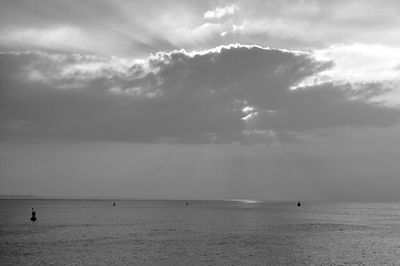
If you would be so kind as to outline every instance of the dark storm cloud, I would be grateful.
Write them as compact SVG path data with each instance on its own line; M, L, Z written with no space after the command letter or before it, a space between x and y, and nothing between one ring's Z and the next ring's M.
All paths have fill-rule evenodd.
M91 140L115 140L139 142L245 142L250 139L265 143L276 137L282 141L304 140L317 133L311 131L333 127L376 127L389 126L398 122L400 110L375 103L371 103L367 85L358 85L365 89L353 90L347 85L326 84L295 90L289 89L302 80L330 67L333 63L318 61L308 53L249 46L233 45L200 52L175 51L170 53L160 52L144 60L129 61L115 58L106 58L94 55L64 54L33 52L0 54L1 97L0 102L0 135L3 140L17 137Z

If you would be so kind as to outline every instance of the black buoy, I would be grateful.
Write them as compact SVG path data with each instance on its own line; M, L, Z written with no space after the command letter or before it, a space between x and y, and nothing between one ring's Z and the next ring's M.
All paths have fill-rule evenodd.
M297 206L300 207L301 205L300 201L298 201Z
M190 205L188 204L190 203L186 202L186 206Z
M117 206L116 205L114 201L113 206Z
M34 222L37 220L36 215L36 213L32 207L32 215L30 219L33 223Z

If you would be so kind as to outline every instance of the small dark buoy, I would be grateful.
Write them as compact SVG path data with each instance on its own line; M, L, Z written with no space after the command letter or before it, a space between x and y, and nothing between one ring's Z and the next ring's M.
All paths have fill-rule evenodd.
M189 204L187 201L186 203L187 207Z
M113 206L117 206L116 205L114 201Z
M33 223L34 222L37 220L36 215L36 213L32 207L32 215L30 219Z
M300 207L301 205L300 201L298 201L297 206Z

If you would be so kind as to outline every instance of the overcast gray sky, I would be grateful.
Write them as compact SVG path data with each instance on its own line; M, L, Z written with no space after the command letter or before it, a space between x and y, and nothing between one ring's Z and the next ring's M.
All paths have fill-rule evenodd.
M400 4L396 1L314 1L310 0L294 1L263 0L245 1L70 1L46 0L16 1L0 2L0 194L24 194L50 196L90 196L185 199L328 200L400 200L400 22Z

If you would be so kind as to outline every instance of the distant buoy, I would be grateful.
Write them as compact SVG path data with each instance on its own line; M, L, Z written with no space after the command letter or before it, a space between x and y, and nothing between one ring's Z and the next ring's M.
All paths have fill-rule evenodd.
M187 207L189 204L187 201L186 203Z
M34 222L37 220L36 215L36 213L32 207L32 215L30 219L33 223Z
M116 205L114 201L113 206L117 206Z
M298 201L297 206L300 207L301 205L300 201Z

